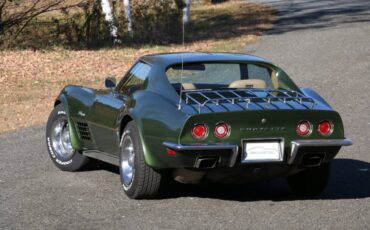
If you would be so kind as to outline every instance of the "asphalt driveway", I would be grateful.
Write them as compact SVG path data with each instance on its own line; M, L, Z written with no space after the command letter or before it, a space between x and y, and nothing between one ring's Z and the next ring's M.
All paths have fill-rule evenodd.
M246 185L242 187L211 187L175 186L164 199L138 201L130 200L125 196L120 185L117 169L103 164L93 170L75 173L61 172L49 160L44 141L44 126L34 127L0 135L0 229L272 229L368 229L370 225L370 153L368 145L370 138L370 1L323 0L285 1L262 1L272 5L280 10L280 18L275 28L257 44L246 48L245 52L265 57L284 68L299 85L311 87L323 95L342 116L345 125L347 137L352 138L355 144L351 147L343 148L333 164L331 180L327 191L318 199L306 200L295 197L290 193L284 180L278 180L268 183Z

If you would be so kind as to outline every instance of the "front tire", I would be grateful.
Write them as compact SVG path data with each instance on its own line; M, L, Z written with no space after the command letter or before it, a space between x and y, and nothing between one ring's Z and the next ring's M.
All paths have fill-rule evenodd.
M49 117L46 128L46 142L49 155L54 164L60 169L64 171L75 171L79 170L89 162L89 158L83 155L77 150L73 149L70 138L69 129L69 125L67 117L66 112L62 104L59 104L54 108Z
M325 163L320 166L312 168L307 169L294 175L287 177L288 184L291 190L296 194L302 196L316 196L321 194L325 189L328 183L330 174L330 163Z
M122 185L125 192L127 196L133 199L140 199L151 198L155 196L158 192L161 184L162 177L161 173L156 171L146 164L144 156L143 148L138 129L133 121L130 121L127 125L122 136L120 150L120 176Z

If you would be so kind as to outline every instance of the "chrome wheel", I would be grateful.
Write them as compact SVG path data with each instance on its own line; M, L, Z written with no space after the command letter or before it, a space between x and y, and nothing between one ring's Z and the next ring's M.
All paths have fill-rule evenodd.
M131 186L134 176L134 162L135 154L133 142L130 136L129 135L125 135L123 140L122 140L121 161L120 168L121 166L121 171L122 175L123 185L125 188L129 188Z
M143 146L140 136L140 132L137 127L135 121L131 121L127 123L123 133L120 145L120 163L119 161L120 179L123 189L128 197L135 199L146 198L154 197L159 191L162 179L162 174L158 172L152 168L146 163L145 158Z
M73 148L71 143L68 124L67 120L62 119L56 122L52 130L51 136L52 144L54 150L56 155L61 158L66 160L71 158L75 152Z

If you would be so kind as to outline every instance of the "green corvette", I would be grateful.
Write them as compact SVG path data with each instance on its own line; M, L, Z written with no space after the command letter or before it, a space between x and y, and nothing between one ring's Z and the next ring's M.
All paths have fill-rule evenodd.
M75 171L80 169L93 158L119 166L121 182L125 193L131 198L150 198L157 194L168 175L179 182L196 184L203 182L239 183L272 179L278 177L286 177L291 190L297 194L310 196L320 194L325 188L329 178L330 162L343 146L351 145L353 141L345 138L341 117L321 96L311 89L298 87L283 70L261 58L242 54L218 53L173 53L142 56L124 76L117 85L112 77L105 80L106 90L98 90L80 86L66 86L55 101L54 108L49 117L46 130L46 141L50 157L57 167L66 171Z

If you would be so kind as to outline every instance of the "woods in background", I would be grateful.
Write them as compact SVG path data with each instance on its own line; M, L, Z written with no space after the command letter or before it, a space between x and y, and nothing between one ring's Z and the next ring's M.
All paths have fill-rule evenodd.
M190 12L191 0L84 0L77 1L67 0L0 0L0 47L13 47L17 48L38 47L45 47L57 45L75 48L82 47L92 48L116 44L158 43L163 44L176 42L181 40L182 23L190 24ZM202 1L214 3L215 1L206 0Z

